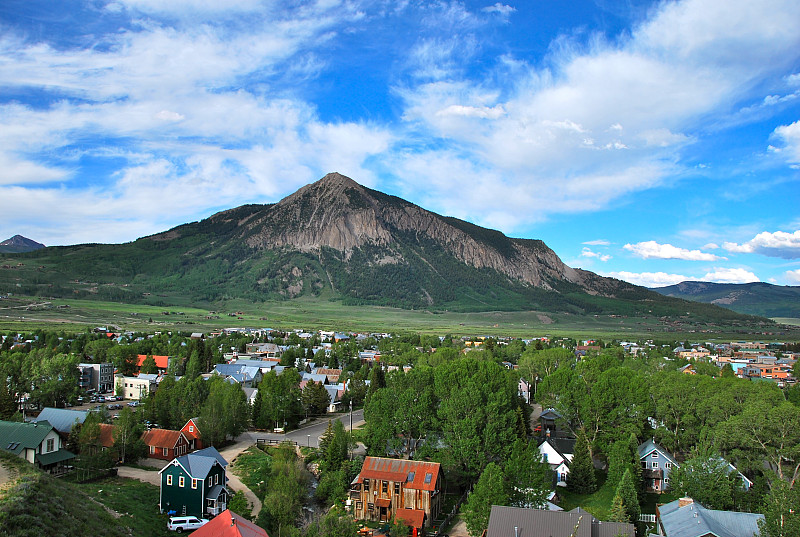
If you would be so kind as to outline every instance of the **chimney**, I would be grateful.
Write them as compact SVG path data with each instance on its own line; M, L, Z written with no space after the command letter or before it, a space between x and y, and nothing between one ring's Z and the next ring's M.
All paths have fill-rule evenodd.
M682 508L688 505L692 505L695 501L690 497L683 497L678 500L679 502L679 508Z
M549 426L546 430L546 437L549 438L550 438L551 434Z

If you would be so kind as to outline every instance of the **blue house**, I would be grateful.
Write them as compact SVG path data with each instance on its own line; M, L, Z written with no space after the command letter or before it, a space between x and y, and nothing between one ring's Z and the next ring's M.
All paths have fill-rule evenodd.
M638 452L643 471L642 475L646 490L650 492L660 493L669 488L669 475L672 469L680 466L671 454L651 439L641 444L638 448Z

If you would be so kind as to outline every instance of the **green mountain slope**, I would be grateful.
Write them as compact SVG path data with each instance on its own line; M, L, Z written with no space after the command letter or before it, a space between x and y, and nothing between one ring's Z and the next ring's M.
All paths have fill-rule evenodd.
M687 281L675 285L652 289L664 295L700 302L714 304L740 313L770 317L781 317L800 318L800 286L779 286L761 282L742 284L727 284Z
M53 247L24 254L0 256L0 293L63 297L97 298L135 303L164 304L204 304L231 297L256 301L310 297L353 304L370 304L439 311L534 310L583 314L613 313L622 315L649 314L678 317L689 312L706 319L745 319L739 314L709 305L691 303L565 265L543 241L515 238L453 218L440 216L401 199L369 189L339 174L331 174L272 205L247 205L126 244Z

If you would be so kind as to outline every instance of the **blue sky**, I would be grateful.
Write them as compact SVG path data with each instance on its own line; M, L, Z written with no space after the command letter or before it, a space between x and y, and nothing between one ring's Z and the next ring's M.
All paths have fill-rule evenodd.
M645 285L666 285L689 279L739 283L752 280L800 286L800 4L795 0L690 0L677 2L528 0L516 2L429 1L113 0L66 1L4 0L0 5L0 240L18 233L48 245L130 241L243 203L272 203L335 170L365 185L403 197L427 209L500 230L511 236L543 239L568 264Z

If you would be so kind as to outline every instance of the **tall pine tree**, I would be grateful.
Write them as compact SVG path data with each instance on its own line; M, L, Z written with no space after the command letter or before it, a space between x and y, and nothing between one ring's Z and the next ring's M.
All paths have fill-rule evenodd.
M641 511L638 495L634 482L633 475L629 468L627 468L616 490L615 497L619 496L621 500L629 520L634 523L638 522Z
M567 476L567 485L570 490L582 494L592 494L597 488L595 474L587 440L584 431L581 430L578 435L574 451L573 458L569 466L569 472Z

